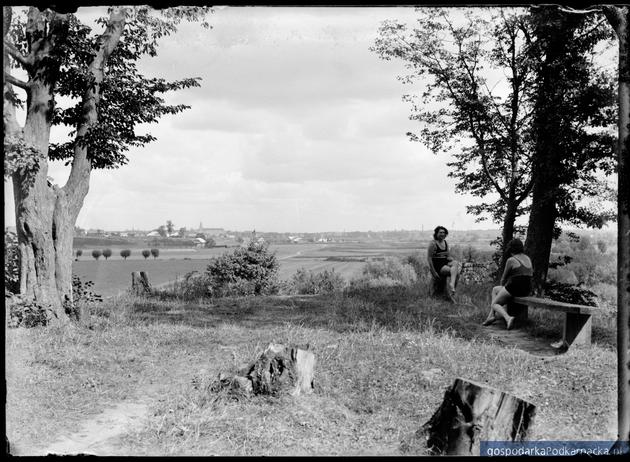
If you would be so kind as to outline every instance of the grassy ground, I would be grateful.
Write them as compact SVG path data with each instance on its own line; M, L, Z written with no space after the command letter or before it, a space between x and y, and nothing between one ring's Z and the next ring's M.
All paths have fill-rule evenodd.
M91 329L79 327L60 329L8 329L6 339L7 437L20 448L44 447L63 431L76 431L81 420L94 415L113 403L146 395L154 396L150 420L116 442L119 455L374 455L422 454L424 450L409 437L428 419L442 400L444 390L457 376L481 382L529 400L538 407L531 439L608 440L616 437L616 358L611 328L595 323L593 347L543 359L509 346L493 343L480 323L486 315L486 291L462 287L462 291L475 305L457 306L429 298L425 287L364 290L343 295L242 298L229 298L191 303L157 297L144 299L122 298L104 303L100 316L92 315ZM234 372L257 356L269 342L308 344L317 356L315 394L306 397L254 398L237 402L193 384L210 382L220 372ZM527 328L542 341L557 340L558 332L549 318L538 319L536 313Z

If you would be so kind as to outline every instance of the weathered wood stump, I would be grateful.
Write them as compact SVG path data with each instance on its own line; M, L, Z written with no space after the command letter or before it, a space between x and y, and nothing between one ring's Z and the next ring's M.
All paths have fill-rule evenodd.
M427 423L425 423L416 435L426 437L426 445L432 453L448 455L480 455L480 441L525 441L535 415L535 405L491 387L463 379L457 378L453 384L445 393L443 402Z
M313 388L315 356L307 347L303 349L296 346L288 346L273 343L268 345L259 358L252 364L242 371L242 375L237 375L230 377L222 373L213 387L215 391L219 389L227 389L234 394L239 396L260 395L270 395L277 396L283 394L289 394L293 396L311 393Z
M135 271L131 273L132 279L132 292L137 295L141 295L146 294L151 292L151 290L147 275L144 271L140 272Z

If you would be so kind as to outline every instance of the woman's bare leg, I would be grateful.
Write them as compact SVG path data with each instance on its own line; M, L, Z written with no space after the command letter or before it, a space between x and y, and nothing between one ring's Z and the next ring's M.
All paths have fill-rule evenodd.
M491 305L490 310L486 319L482 324L482 325L486 326L490 325L496 321L498 319L495 317L495 313L494 310ZM494 286L492 290L491 301L495 299L499 292L503 287L504 286Z
M494 313L498 314L505 319L508 331L512 328L514 321L514 317L508 314L504 307L512 298L509 292L503 287L501 287L496 295L493 299L491 303L491 308L494 312Z

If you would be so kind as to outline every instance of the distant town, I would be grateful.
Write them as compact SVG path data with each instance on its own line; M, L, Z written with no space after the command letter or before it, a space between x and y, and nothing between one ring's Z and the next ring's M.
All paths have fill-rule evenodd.
M236 231L215 227L204 227L202 223L196 228L177 228L168 220L165 225L161 225L156 228L147 230L110 230L75 227L74 238L74 248L81 248L97 245L124 246L132 247L150 245L154 247L231 247L244 245L254 239L258 242L265 242L272 244L377 242L428 242L432 237L433 230L344 231L293 233L295 232L273 232L253 230ZM448 239L452 243L482 247L488 245L500 235L499 229L466 230L450 229ZM569 230L577 235L587 235L591 238L603 238L616 243L616 232L612 230ZM15 232L15 227L9 226L6 231Z

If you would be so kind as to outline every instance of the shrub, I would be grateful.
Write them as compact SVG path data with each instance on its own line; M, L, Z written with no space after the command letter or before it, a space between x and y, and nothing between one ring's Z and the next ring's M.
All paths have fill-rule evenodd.
M337 292L342 290L345 285L345 281L334 269L316 273L312 271L301 268L292 276L289 290L293 293L302 294L321 294Z
M155 248L152 248L150 251L151 255L155 258L157 258L159 255L159 249Z
M78 319L81 317L81 313L91 308L94 303L103 301L102 296L93 292L92 289L94 283L91 281L82 281L79 276L73 274L72 279L73 303L65 302L64 307L66 312L71 318Z
M92 255L95 260L98 260L102 254L102 252L100 250L96 249L92 251Z
M590 290L584 288L581 284L575 285L551 281L547 281L544 288L545 296L554 300L562 302L591 306L597 306L597 295Z
M413 266L400 259L392 257L385 257L382 261L372 262L368 262L364 267L362 276L351 281L349 285L353 288L368 287L379 287L383 286L387 287L396 286L409 286L417 282L418 277Z
M112 255L112 250L108 248L106 249L104 249L102 253L106 260Z
M144 249L141 253L144 258L147 259L151 254L150 250Z
M81 249L77 249L75 253L76 258L77 260L82 256L83 252Z
M120 256L126 260L131 254L131 250L129 249L125 249L120 251Z
M278 263L275 255L269 252L267 243L250 242L247 247L239 247L218 257L213 258L207 268L209 285L213 296L242 295L256 295L274 293L277 289L277 279Z
M24 327L28 328L47 325L49 319L48 312L54 313L52 309L49 307L44 306L34 301L25 301L16 296L9 305L9 316L8 327Z
M16 293L19 291L20 273L20 259L17 235L12 232L5 231L4 242L5 273L4 277L5 289L12 293Z

